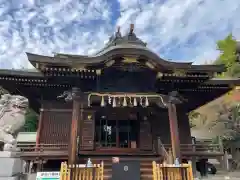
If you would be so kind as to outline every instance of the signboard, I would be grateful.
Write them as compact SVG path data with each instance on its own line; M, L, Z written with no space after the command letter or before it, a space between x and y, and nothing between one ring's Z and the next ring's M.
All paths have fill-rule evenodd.
M60 172L56 171L54 172L37 172L36 180L60 180Z

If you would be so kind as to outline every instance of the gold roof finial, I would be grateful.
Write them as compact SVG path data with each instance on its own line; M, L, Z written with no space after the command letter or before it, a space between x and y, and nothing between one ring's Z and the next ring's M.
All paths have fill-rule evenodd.
M132 34L134 30L134 24L130 24L130 34Z

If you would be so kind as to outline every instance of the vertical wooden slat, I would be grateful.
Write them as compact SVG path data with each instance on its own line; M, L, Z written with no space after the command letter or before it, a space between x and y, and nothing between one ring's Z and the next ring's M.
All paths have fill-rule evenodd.
M103 180L104 176L104 164L102 160L101 165L101 178L99 179Z
M83 171L83 175L82 179L84 180L86 176L86 169L84 167Z
M193 174L192 166L189 164L187 170L187 175L188 173L187 177L188 175L188 179L191 179L189 180L194 179Z
M62 162L61 164L60 175L60 180L70 180L71 173L72 173L72 177L71 180L92 180L93 178L93 168L95 168L95 180L103 180L104 175L103 170L104 172L104 165L102 161L101 164L94 164L92 168L80 167L80 165L76 164L72 164L68 165L66 162Z
M78 176L79 180L82 180L82 176L80 167L79 166L78 172Z
M96 173L97 178L95 179L100 180L101 176L101 165L98 164L97 167L97 175Z
M152 164L153 178L153 180L157 180L157 175L156 162L154 161L153 160Z
M161 169L159 164L157 164L155 165L156 169L156 179L159 180L160 176L159 178L159 172L162 168Z
M66 162L62 162L61 165L60 176L60 180L67 180L68 178L69 171L68 170L67 163Z
M158 164L154 161L152 163L153 176L153 180L164 180L166 177L164 176L168 176L167 177L168 180L182 180L183 176L184 178L184 180L191 180L195 179L193 177L191 166L190 164L181 164L180 167L167 166ZM167 173L163 173L163 169L165 168L164 172L165 171L167 171ZM182 170L185 173L183 174L182 175Z
M76 180L80 179L78 177L79 169L78 171L79 167L79 166L80 165L76 164L75 177Z

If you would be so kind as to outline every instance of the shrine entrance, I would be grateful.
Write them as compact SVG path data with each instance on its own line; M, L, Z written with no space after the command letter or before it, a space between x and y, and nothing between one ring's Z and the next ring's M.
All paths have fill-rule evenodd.
M101 115L95 117L95 123L96 129L95 133L96 147L99 148L128 148L135 149L139 147L139 127L140 122L138 120L137 116L125 118L118 116L118 118L114 118L113 116Z

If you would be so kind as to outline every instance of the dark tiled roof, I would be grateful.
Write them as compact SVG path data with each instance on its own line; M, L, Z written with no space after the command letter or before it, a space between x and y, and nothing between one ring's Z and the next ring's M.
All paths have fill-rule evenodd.
M42 73L38 71L33 69L33 70L26 69L22 70L8 69L0 69L0 75L12 76L27 77L43 77L43 74Z

